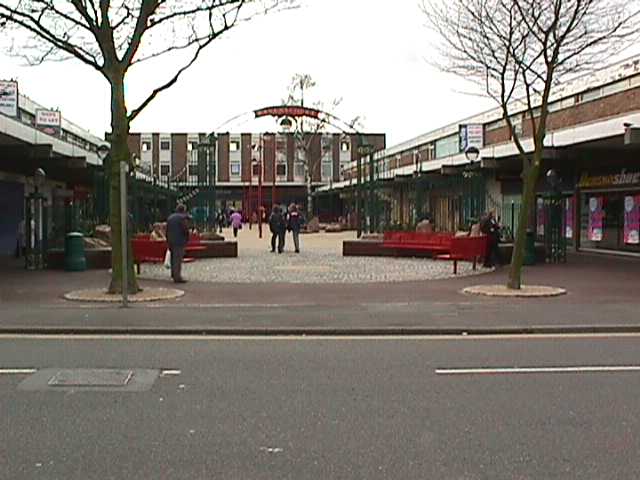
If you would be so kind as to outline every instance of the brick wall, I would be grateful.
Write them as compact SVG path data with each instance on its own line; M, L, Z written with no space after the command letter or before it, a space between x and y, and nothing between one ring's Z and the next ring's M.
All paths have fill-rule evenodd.
M172 168L176 175L181 172L181 173L177 179L183 181L187 179L186 162L187 164L187 134L171 134L171 154Z
M640 87L607 96L599 99L578 104L569 108L550 113L547 125L548 131L557 130L592 122L632 111L640 110ZM485 132L485 145L489 145L506 142L510 140L509 130L507 126ZM531 137L531 127L530 122L527 117L523 122L523 137Z
M252 150L252 137L250 133L242 133L241 136L241 178L243 182L251 182L251 172Z
M230 174L229 169L229 134L219 134L218 137L218 181L223 182L228 182Z

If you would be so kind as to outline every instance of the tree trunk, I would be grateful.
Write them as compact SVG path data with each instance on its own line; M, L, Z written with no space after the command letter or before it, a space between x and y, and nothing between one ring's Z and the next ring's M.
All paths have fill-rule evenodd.
M122 292L122 257L123 253L121 237L120 167L121 161L130 164L130 153L128 147L129 123L126 110L124 91L124 74L115 73L110 79L111 89L111 127L112 131L111 146L110 177L110 218L112 249L111 261L112 265L112 276L108 291L113 294ZM128 293L134 294L140 291L134 270L132 250L130 240L132 231L128 231L129 240L128 245Z
M535 201L535 190L541 165L542 148L536 148L532 164L528 170L522 169L525 171L523 189L523 195L515 241L513 249L508 281L507 288L512 289L521 289L521 284L522 268L524 259L527 231L530 224L530 217L529 213Z

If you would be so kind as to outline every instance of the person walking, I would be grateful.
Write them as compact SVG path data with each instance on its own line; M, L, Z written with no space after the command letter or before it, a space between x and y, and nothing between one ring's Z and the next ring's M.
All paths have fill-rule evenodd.
M186 281L182 276L181 272L183 257L184 259L185 249L189 239L189 223L191 218L186 212L186 208L184 204L177 204L176 212L168 217L166 229L167 235L167 240L169 247L171 259L171 274L172 278L175 283L186 283Z
M484 234L488 236L488 250L484 262L484 267L489 268L501 264L499 248L500 226L496 219L493 211L489 211L480 222L480 231Z
M238 234L238 230L242 228L242 216L240 212L236 211L234 211L231 215L230 219L233 230L234 237L237 238Z
M226 218L223 210L222 209L218 212L216 222L217 222L218 228L220 235L223 231L223 227L225 226Z
M277 249L278 247L278 253L283 253L285 242L286 224L284 216L283 216L280 208L276 205L274 205L268 223L272 235L271 240L271 251L272 253L276 251L276 238L278 242Z
M297 206L293 203L289 208L289 212L287 220L287 229L292 232L295 251L296 253L300 253L299 235L301 228L304 223L304 219L300 213Z

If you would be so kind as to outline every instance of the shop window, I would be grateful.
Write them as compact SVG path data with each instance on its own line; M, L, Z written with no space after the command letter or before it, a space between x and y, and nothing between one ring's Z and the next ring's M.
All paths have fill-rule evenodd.
M161 141L160 144L160 149L164 151L166 151L170 150L170 141Z

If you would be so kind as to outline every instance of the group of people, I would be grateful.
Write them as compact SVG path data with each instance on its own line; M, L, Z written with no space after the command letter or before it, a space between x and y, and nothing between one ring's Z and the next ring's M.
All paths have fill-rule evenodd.
M300 253L300 247L299 236L301 229L304 224L305 220L294 203L292 204L283 212L280 206L274 205L268 222L271 233L271 252L275 254L277 241L277 253L283 253L285 246L286 231L291 231L293 238L295 253Z

